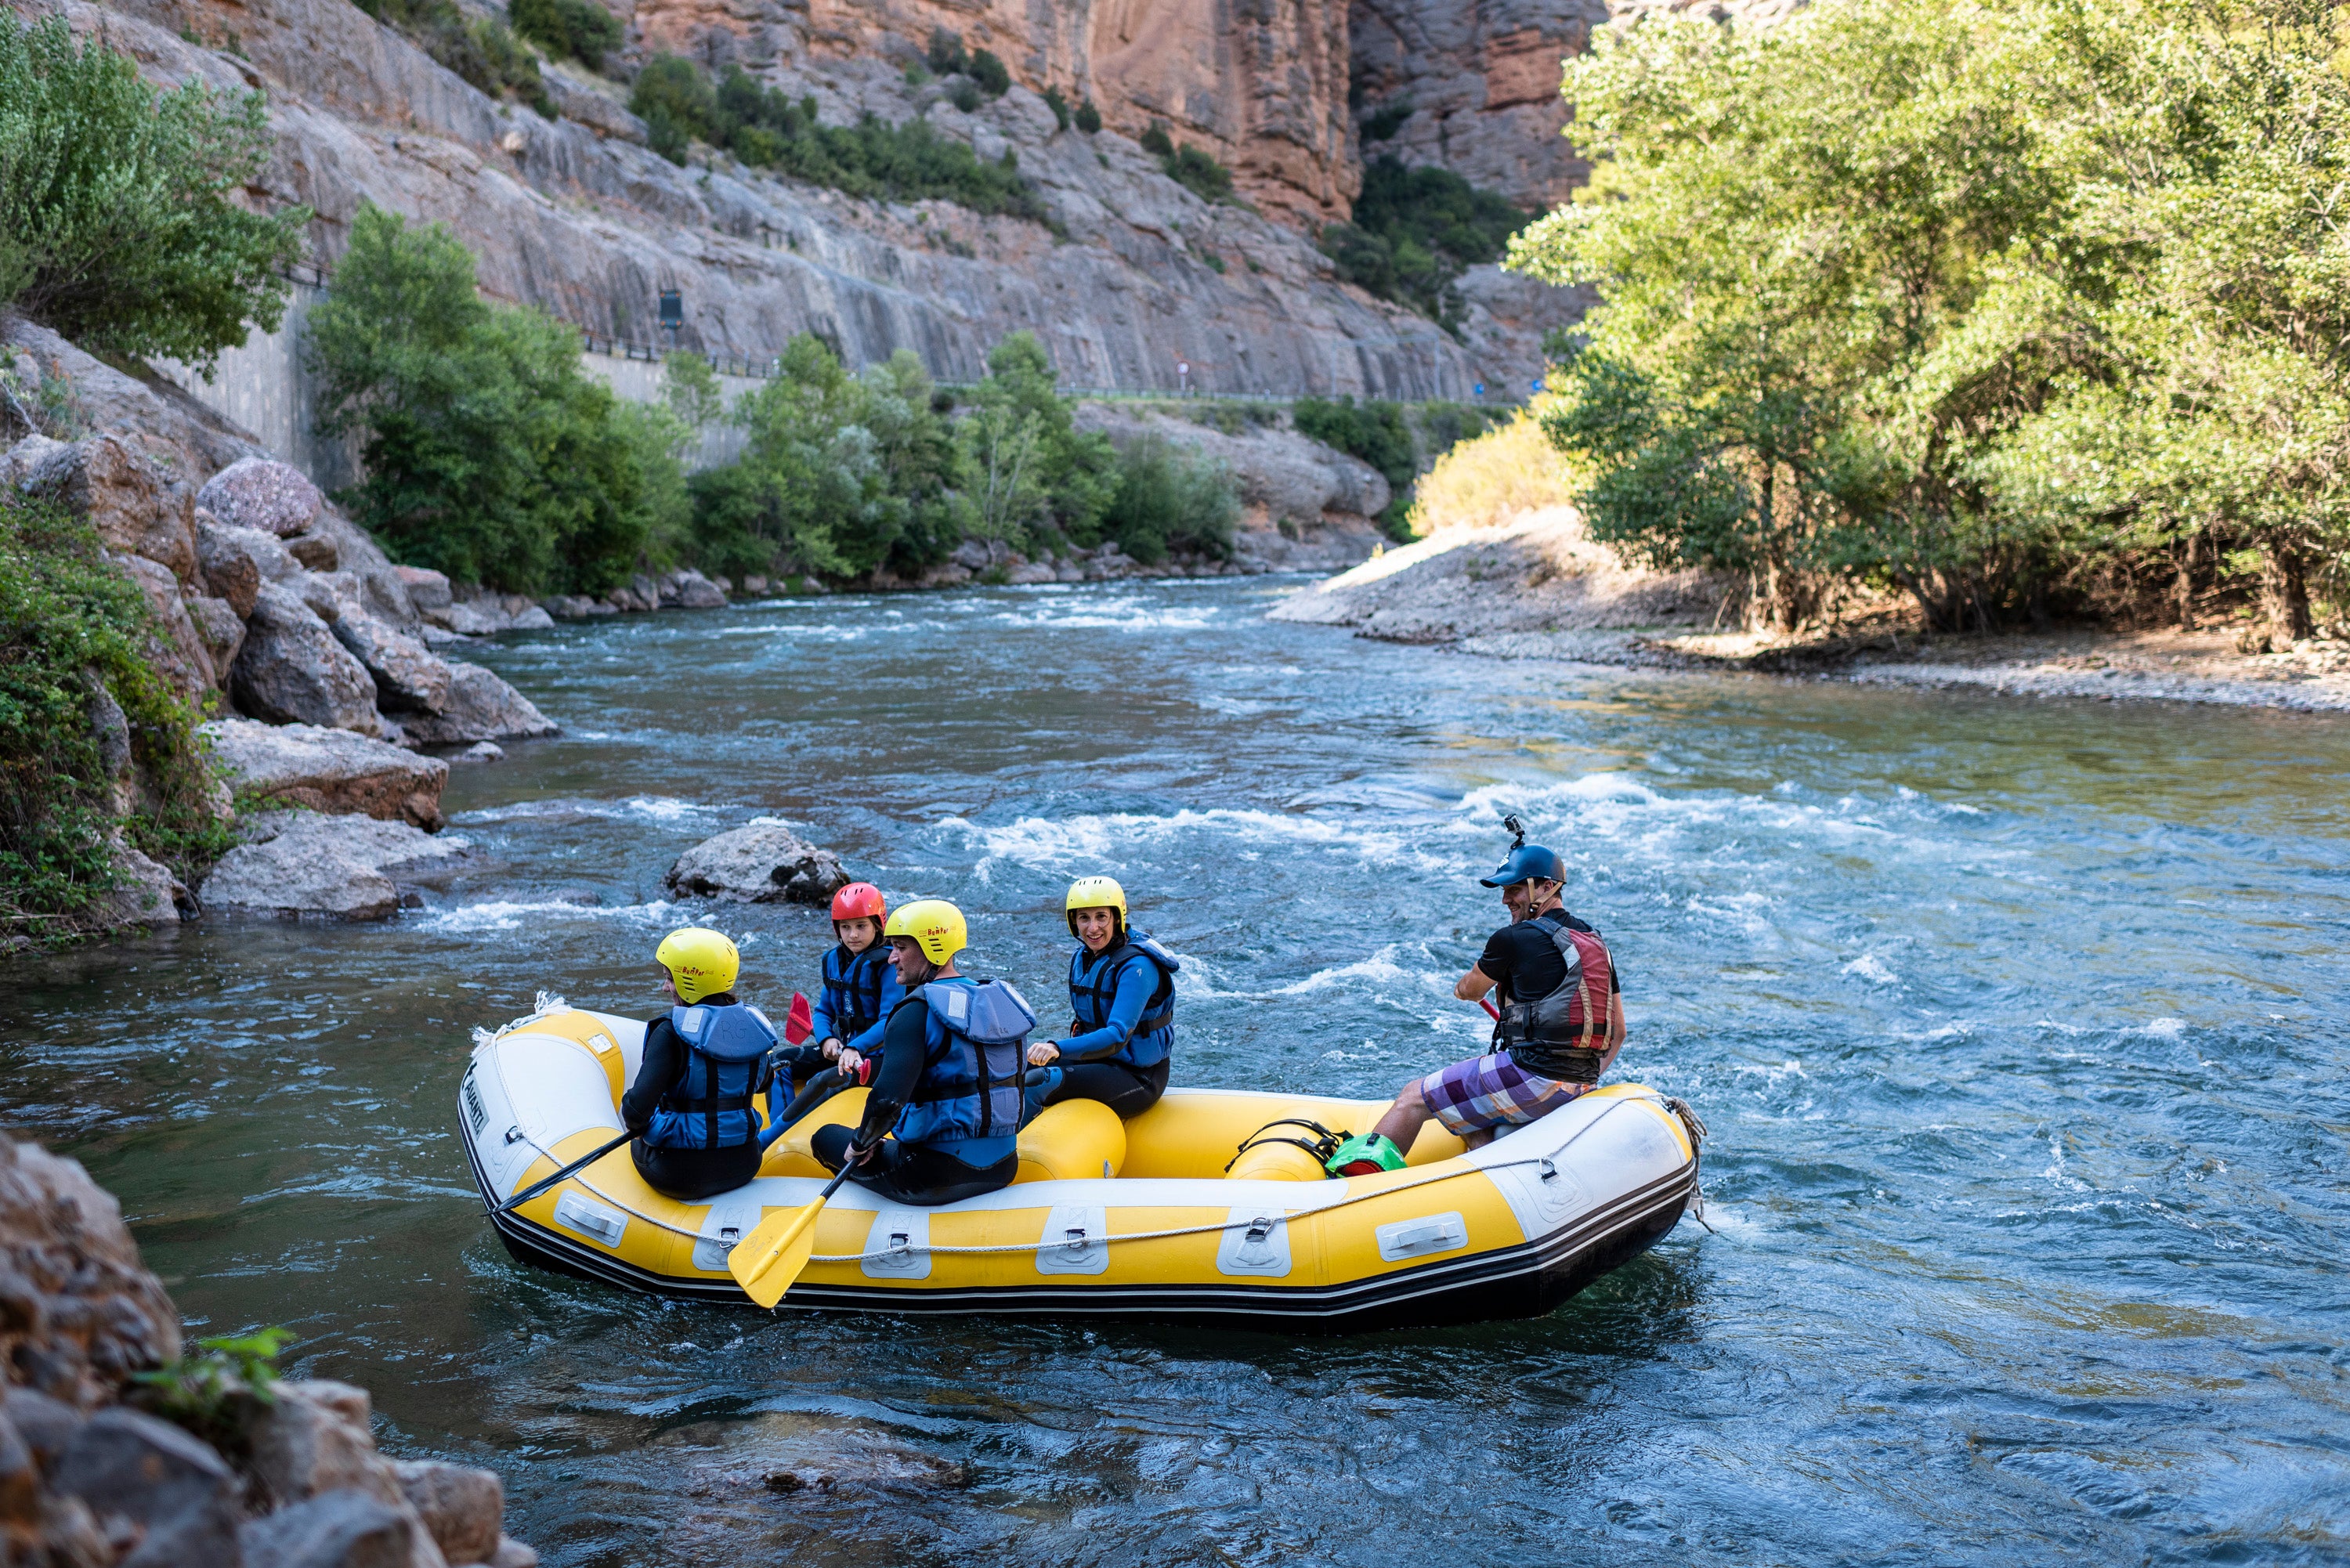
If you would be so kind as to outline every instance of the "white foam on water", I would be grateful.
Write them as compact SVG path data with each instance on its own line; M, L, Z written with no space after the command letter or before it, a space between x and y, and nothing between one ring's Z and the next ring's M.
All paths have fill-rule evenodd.
M1881 984L1899 984L1899 977L1874 954L1864 954L1842 967L1841 972Z
M983 825L957 815L941 819L938 830L958 835L980 852L972 873L985 882L997 863L1007 862L1031 870L1059 871L1081 861L1088 867L1122 869L1153 861L1151 851L1174 840L1195 836L1231 839L1243 846L1316 846L1343 850L1369 865L1413 865L1433 872L1452 869L1452 860L1417 850L1399 831L1370 831L1315 816L1244 808L1185 809L1170 814L1101 814L1055 819L1025 816L1007 825Z
M1203 628L1218 617L1216 607L1193 605L1179 608L1148 606L1136 601L1087 602L1081 606L1055 604L1019 608L998 608L992 618L1002 624L1024 628L1112 629L1129 632Z
M607 907L577 904L558 900L536 901L495 900L429 911L407 922L413 929L438 934L463 935L519 929L527 922L536 925L555 918L590 920L618 919L650 925L664 921L676 906L663 899L642 904Z
M1203 961L1186 957L1177 977L1178 996L1191 1001L1259 1001L1309 995L1336 989L1357 990L1410 981L1425 986L1437 978L1424 971L1408 971L1395 961L1397 948L1390 944L1367 958L1316 971L1296 981L1264 990L1221 989L1214 968Z
M563 797L515 803L466 813L452 820L471 824L487 824L515 820L538 820L574 817L602 819L638 819L662 822L679 821L690 815L725 808L671 797L637 795L618 802Z
M2167 1016L2156 1019L2142 1026L2127 1032L2159 1040L2177 1040L2184 1036L2187 1026L2183 1019Z

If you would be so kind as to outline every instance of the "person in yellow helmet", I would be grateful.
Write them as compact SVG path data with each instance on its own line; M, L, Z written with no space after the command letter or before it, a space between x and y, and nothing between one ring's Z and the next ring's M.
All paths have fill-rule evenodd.
M638 1136L630 1146L632 1160L648 1185L671 1197L690 1201L740 1187L756 1176L761 1156L756 1101L773 1075L769 1054L777 1033L764 1013L735 1000L740 961L735 945L721 932L698 927L671 931L656 950L665 990L674 1003L667 1014L648 1023L639 1073L621 1101L624 1125Z
M839 1126L819 1128L810 1142L815 1158L832 1170L852 1164L851 1179L892 1201L928 1206L952 1202L1009 1186L1018 1170L1016 1137L1022 1116L1020 1051L1035 1016L1016 991L1004 982L976 982L960 973L954 960L968 946L967 924L959 909L944 900L926 899L908 903L889 916L884 933L904 995L887 1018L864 1116L856 1131ZM862 1063L851 1048L841 1053L840 1070L853 1076Z
M1122 1117L1133 1117L1159 1101L1169 1081L1174 1029L1176 958L1147 933L1129 930L1127 898L1121 884L1104 875L1074 881L1065 898L1065 918L1078 944L1072 956L1068 984L1074 1018L1068 1036L1031 1045L1027 1060L1044 1072L1034 1076L1027 1092L1030 1113L1066 1099L1094 1099L1107 1104Z

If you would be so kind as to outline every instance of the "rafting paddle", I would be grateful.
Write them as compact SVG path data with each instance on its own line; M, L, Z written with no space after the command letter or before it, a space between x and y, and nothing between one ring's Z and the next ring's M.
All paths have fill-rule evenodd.
M812 1256L816 1220L829 1199L856 1168L853 1159L834 1175L816 1201L761 1223L729 1253L729 1270L747 1294L762 1308L773 1308L802 1272Z
M522 1190L492 1210L493 1216L503 1213L536 1196L556 1184L576 1174L602 1157L629 1141L635 1135L625 1130L617 1137Z
M795 992L783 1032L784 1040L789 1044L797 1045L806 1042L813 1033L812 1008L804 993Z

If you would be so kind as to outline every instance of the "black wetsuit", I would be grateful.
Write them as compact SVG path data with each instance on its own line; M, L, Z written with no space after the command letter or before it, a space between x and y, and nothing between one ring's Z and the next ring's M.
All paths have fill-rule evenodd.
M869 1158L856 1169L849 1179L890 1200L915 1206L937 1206L1007 1187L1019 1169L1016 1147L985 1167L970 1165L941 1147L905 1144L886 1135L920 1083L928 1054L929 1004L919 995L898 1005L885 1025L880 1059L861 1126L855 1131L838 1125L819 1128L811 1138L811 1153L829 1169L837 1170L847 1161L852 1141L875 1146Z
M639 1137L630 1144L631 1159L647 1184L671 1198L691 1201L739 1188L756 1177L763 1153L756 1141L722 1148L650 1147L642 1137L662 1099L675 1089L687 1070L689 1050L665 1014L648 1023L640 1069L620 1105L625 1127ZM702 998L710 1005L730 1005L735 1000L730 992Z

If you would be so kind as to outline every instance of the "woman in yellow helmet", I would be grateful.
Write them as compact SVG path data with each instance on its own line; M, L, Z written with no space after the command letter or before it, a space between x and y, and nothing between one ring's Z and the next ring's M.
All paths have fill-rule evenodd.
M1020 1047L1035 1017L1013 989L999 982L977 983L959 972L953 961L967 944L967 925L959 909L941 899L910 902L889 915L884 931L904 994L882 1026L881 1045L863 1118L855 1132L839 1125L819 1128L810 1141L814 1158L833 1170L853 1164L852 1180L895 1202L928 1206L952 1202L1007 1187L1018 1172L1016 1137L1021 1119ZM852 1075L859 1065L856 1050L843 1050L840 1067Z
M1108 1105L1122 1117L1133 1117L1158 1102L1168 1084L1173 1044L1174 981L1180 961L1146 933L1128 930L1127 897L1118 882L1097 875L1073 882L1065 900L1065 916L1076 942L1068 980L1074 1020L1069 1036L1032 1045L1027 1055L1032 1065L1046 1068L1026 1090L1030 1113L1063 1099L1095 1099Z
M666 991L677 1005L648 1024L639 1072L622 1101L623 1124L638 1137L630 1146L633 1162L650 1187L689 1202L740 1187L755 1177L761 1160L760 1121L754 1106L773 1073L767 1054L776 1043L776 1032L759 1010L737 1002L733 991L740 970L735 945L717 930L685 927L668 935L656 951Z

